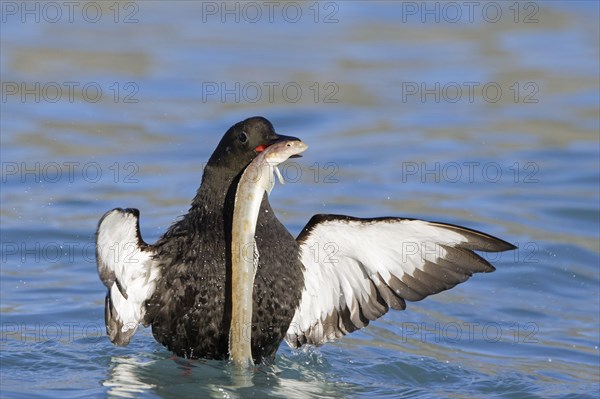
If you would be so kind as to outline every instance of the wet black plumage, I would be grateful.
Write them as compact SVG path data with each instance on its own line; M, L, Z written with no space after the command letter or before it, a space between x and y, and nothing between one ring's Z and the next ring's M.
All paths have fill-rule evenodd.
M179 356L223 359L228 357L228 338L231 315L231 228L235 191L242 172L256 155L255 148L278 139L270 122L263 118L251 118L233 126L224 136L205 168L202 183L187 214L172 226L156 244L156 255L162 276L151 299L147 303L146 319L151 325L155 338ZM252 354L257 361L272 358L284 337L299 302L303 279L302 268L295 239L277 219L265 196L262 202L256 233L257 246L260 254L253 295ZM292 277L296 280L291 284Z

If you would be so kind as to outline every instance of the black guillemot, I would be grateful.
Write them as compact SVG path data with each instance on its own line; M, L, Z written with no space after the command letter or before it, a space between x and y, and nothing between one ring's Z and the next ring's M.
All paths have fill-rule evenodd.
M472 251L497 252L515 249L510 243L478 231L450 224L395 217L364 219L341 215L314 215L296 239L278 220L265 195L262 201L255 234L256 246L260 254L254 280L251 334L252 356L256 362L271 362L284 338L291 347L297 348L305 344L320 345L363 327L392 309L404 310L408 301L416 301L453 287L469 278L473 273L494 271L494 266ZM106 213L98 223L96 252L99 276L108 289L105 301L105 318L108 337L116 345L127 345L139 324L151 327L155 339L177 355L188 358L227 359L232 306L231 277L232 252L231 233L235 193L241 175L256 155L275 142L295 138L276 134L270 121L262 117L252 117L236 124L226 132L205 167L201 184L187 214L173 224L154 245L145 244L140 235L138 210L116 208Z

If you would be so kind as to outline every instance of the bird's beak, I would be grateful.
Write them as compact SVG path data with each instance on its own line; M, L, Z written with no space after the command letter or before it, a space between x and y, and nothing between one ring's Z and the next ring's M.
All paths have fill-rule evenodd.
M292 136L281 135L277 135L271 139L267 144L260 145L255 148L255 151L260 153L270 146L278 142L283 141L301 141L300 139ZM300 157L300 155L294 155L291 157Z

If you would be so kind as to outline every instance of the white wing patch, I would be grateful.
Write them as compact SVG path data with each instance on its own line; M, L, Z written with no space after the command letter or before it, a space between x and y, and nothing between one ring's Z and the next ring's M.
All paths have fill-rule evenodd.
M127 345L131 337L135 332L139 324L144 322L145 310L145 302L153 295L160 272L153 259L154 249L142 241L139 230L139 212L135 209L129 209L123 210L118 208L106 213L99 222L96 239L96 251L98 271L100 278L108 289L105 304L105 318L108 335L112 342L118 345Z
M291 347L298 347L304 344L320 345L363 327L387 312L389 308L401 310L406 308L405 300L418 301L428 296L450 288L468 279L475 272L492 272L494 267L471 250L502 251L516 248L511 244L477 231L451 225L417 220L394 218L363 219L332 215L316 215L307 225L297 239L300 245L301 259L305 267L305 284L300 303L287 333L286 340Z

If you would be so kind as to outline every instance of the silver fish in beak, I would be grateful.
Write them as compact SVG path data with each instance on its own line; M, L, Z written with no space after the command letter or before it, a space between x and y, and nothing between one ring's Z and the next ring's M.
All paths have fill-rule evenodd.
M274 173L278 178L280 183L284 183L283 178L277 166L285 160L306 150L308 146L300 140L293 140L285 139L269 146L261 152L246 168L239 181L235 197L232 230L232 315L229 339L229 350L230 358L236 366L246 367L254 365L251 348L251 340L253 305L252 298L255 274L258 263L259 255L255 240L256 225L262 199L265 192L270 193L274 185Z

